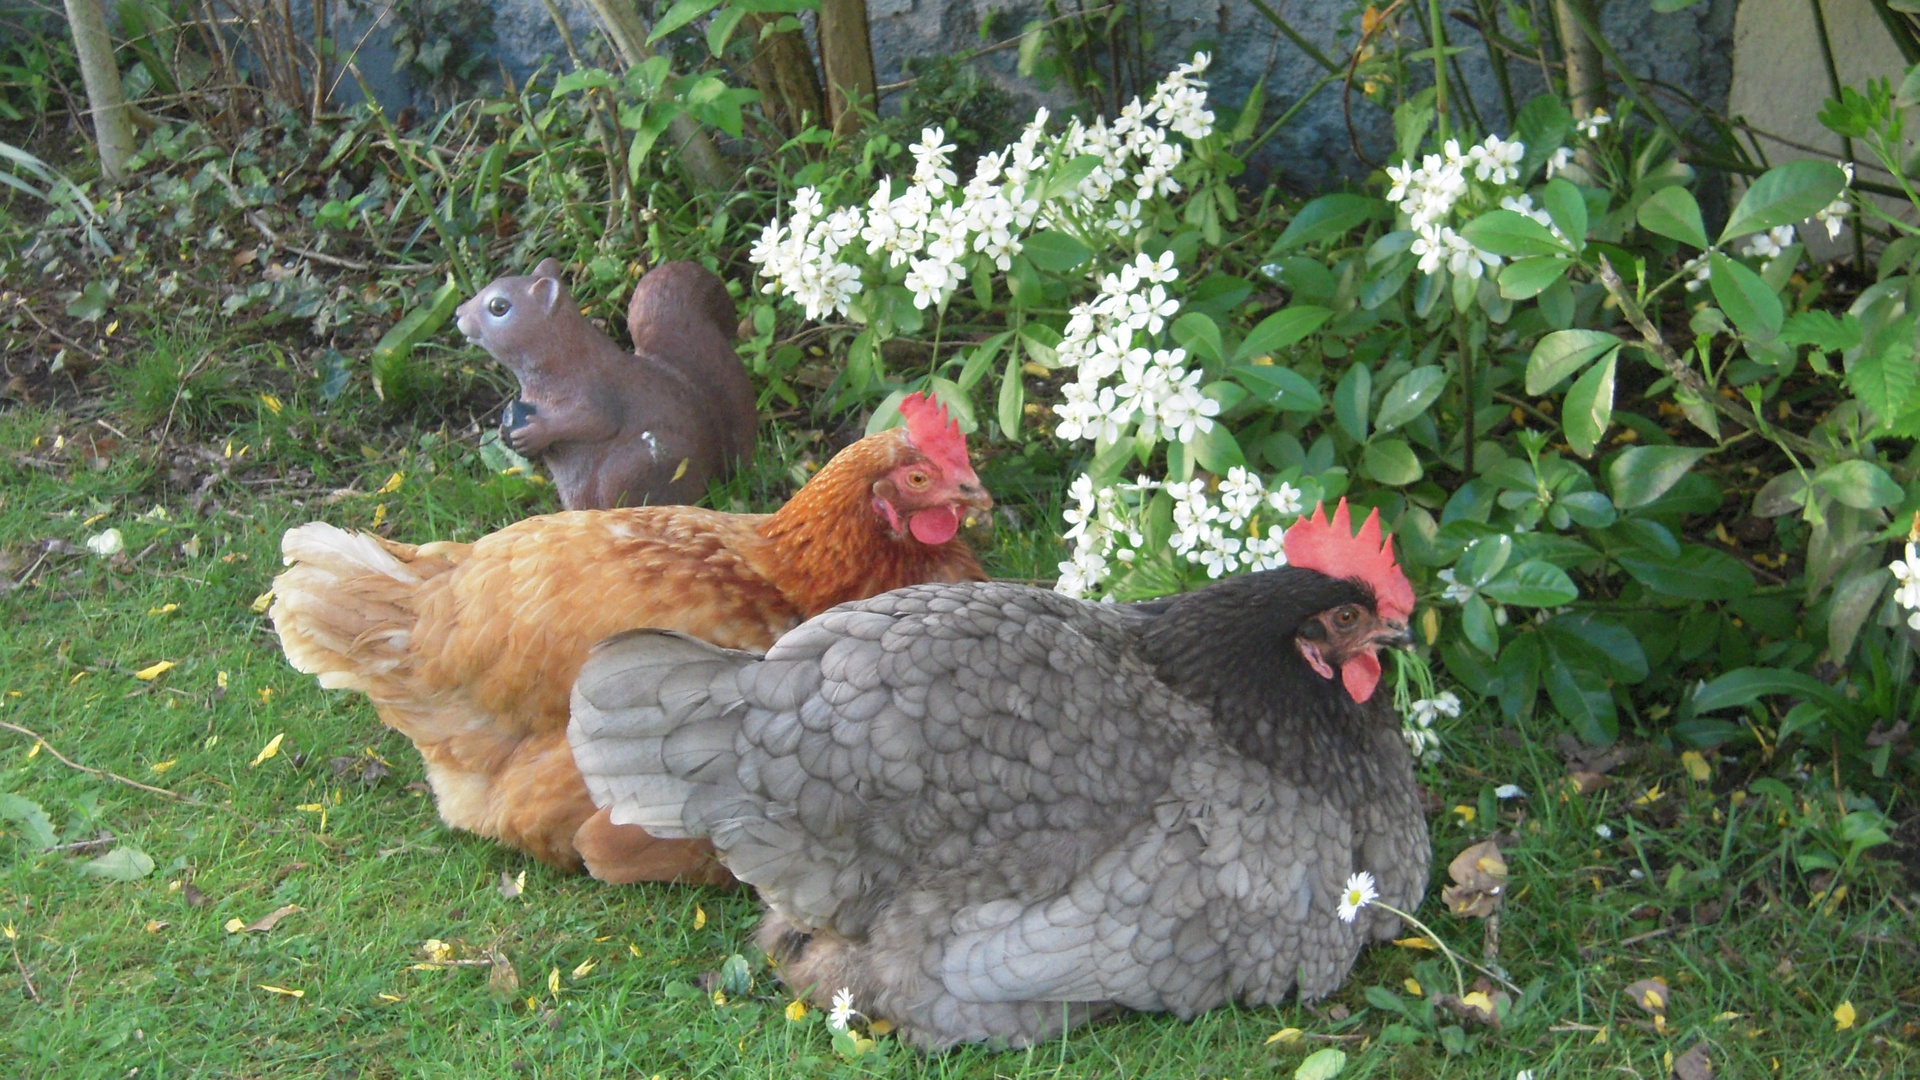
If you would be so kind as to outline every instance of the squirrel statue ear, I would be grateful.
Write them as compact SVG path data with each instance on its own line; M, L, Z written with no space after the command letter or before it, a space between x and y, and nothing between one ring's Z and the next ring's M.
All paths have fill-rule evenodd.
M561 279L562 268L556 259L549 257L544 259L535 267L532 275L535 279L529 291L542 311L551 313L558 304L564 292L564 285Z

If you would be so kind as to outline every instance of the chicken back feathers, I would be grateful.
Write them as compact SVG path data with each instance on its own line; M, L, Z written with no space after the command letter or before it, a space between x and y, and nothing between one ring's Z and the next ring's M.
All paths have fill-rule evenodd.
M670 634L637 630L601 644L573 689L572 748L597 804L659 836L710 838L733 873L759 889L770 908L759 935L790 985L820 1001L844 986L862 1011L894 1021L908 1041L927 1049L996 1037L1023 1046L1116 1006L1191 1015L1229 1000L1274 1003L1291 990L1315 998L1340 985L1363 943L1391 936L1399 920L1370 908L1351 926L1334 915L1347 875L1370 870L1388 904L1417 905L1428 877L1429 844L1399 723L1380 696L1355 702L1339 679L1313 670L1293 640L1318 614L1376 602L1369 585L1291 566L1145 605L1096 605L1006 583L919 586L835 608L788 633L761 659Z
M275 580L272 617L290 663L326 686L358 690L371 698L383 722L407 735L421 751L440 814L448 824L513 844L556 866L586 868L607 880L727 880L702 843L663 844L597 814L572 762L565 735L570 687L594 642L633 627L667 627L728 648L766 649L780 634L833 604L917 582L983 579L971 550L957 538L932 546L889 524L874 490L889 475L930 473L919 500L896 495L907 517L937 505L991 506L969 466L936 468L903 427L865 438L839 454L775 515L736 515L678 506L571 512L526 519L474 542L409 545L314 522L288 531L282 542L288 569Z

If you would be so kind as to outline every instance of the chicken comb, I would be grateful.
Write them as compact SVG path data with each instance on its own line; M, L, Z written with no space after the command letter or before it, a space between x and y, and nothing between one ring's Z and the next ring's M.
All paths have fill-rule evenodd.
M904 398L900 405L910 443L944 471L963 476L972 474L965 438L961 433L958 421L949 419L946 407L934 399L918 391Z
M1317 571L1335 578L1363 580L1374 590L1380 616L1403 621L1410 617L1415 600L1410 583L1395 561L1390 538L1383 538L1377 508L1368 516L1357 536L1352 533L1347 502L1342 497L1330 523L1325 515L1324 504L1317 506L1312 516L1299 519L1285 534L1285 553L1289 564Z

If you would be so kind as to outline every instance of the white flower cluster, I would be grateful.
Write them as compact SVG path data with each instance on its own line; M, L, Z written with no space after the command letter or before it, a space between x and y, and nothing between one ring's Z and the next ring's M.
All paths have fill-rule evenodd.
M1448 139L1438 154L1426 154L1417 168L1410 161L1386 169L1391 185L1386 197L1406 215L1416 236L1410 250L1420 257L1419 270L1431 276L1445 266L1451 273L1477 279L1502 263L1501 257L1477 248L1452 228L1449 222L1459 202L1470 193L1470 178L1500 188L1519 180L1519 166L1525 154L1524 144L1490 135L1486 140L1463 150L1458 140Z
M1711 277L1710 252L1703 252L1702 254L1690 260L1683 265L1682 272L1691 275L1685 286L1688 292L1697 292L1708 284Z
M1153 349L1135 344L1138 334L1159 335L1181 306L1165 288L1179 276L1170 251L1155 259L1140 253L1132 263L1102 277L1100 293L1092 300L1074 307L1056 354L1061 365L1076 369L1078 378L1063 388L1063 402L1053 407L1059 421L1054 434L1065 440L1088 440L1109 446L1134 433L1186 442L1211 429L1221 405L1200 391L1201 370L1187 368L1185 349Z
M1814 220L1818 221L1826 230L1830 240L1837 240L1844 226L1844 218L1852 209L1850 202L1843 196L1835 199L1814 215ZM1850 162L1836 162L1845 174L1846 185L1850 188L1854 181L1854 165Z
M1432 729L1434 722L1441 716L1457 718L1461 711L1461 702L1453 692L1445 691L1433 698L1413 701L1403 722L1403 735L1415 759L1425 763L1439 760L1440 735Z
M1171 551L1191 565L1202 568L1215 580L1233 572L1270 569L1285 565L1284 528L1303 512L1301 491L1284 482L1270 491L1258 473L1236 466L1218 481L1217 491L1210 494L1208 481L1156 482L1140 476L1133 484L1121 484L1095 491L1091 478L1083 473L1068 489L1073 504L1063 514L1069 527L1063 538L1075 542L1072 559L1060 564L1056 591L1079 599L1093 596L1114 571L1114 563L1130 565L1139 557L1145 542L1141 521L1152 493L1164 490L1173 502ZM1268 510L1279 520L1263 523L1260 515Z
M1896 579L1895 603L1913 612L1908 618L1908 626L1920 631L1920 553L1916 553L1916 544L1910 541L1905 546L1905 558L1894 560L1890 568Z
M1785 248L1795 243L1797 239L1795 225L1781 225L1762 233L1756 234L1751 238L1742 254L1747 257L1761 258L1766 259L1768 266L1784 252Z
M911 180L897 196L891 178L882 183L865 205L825 211L820 191L805 187L796 195L788 221L773 220L758 238L749 256L768 280L763 290L795 298L811 320L847 313L850 302L871 280L899 280L921 309L945 303L966 276L964 262L971 253L983 254L1004 272L1022 249L1022 237L1036 226L1064 229L1083 237L1104 229L1123 241L1143 225L1143 202L1182 190L1173 173L1186 157L1183 145L1169 140L1169 132L1197 141L1213 131L1214 114L1206 108L1206 82L1200 78L1211 58L1202 52L1167 76L1144 105L1136 97L1110 126L1102 117L1089 125L1074 117L1059 136L1047 133L1048 111L1041 108L1016 143L979 157L974 175L962 188L949 158L955 148L941 127L927 129L909 150L915 164ZM1048 194L1056 167L1085 154L1099 158L1099 164L1075 186ZM855 240L865 241L863 260Z

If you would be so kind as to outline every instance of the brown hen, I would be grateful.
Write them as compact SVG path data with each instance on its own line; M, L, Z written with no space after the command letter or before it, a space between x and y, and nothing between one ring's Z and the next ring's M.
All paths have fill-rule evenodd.
M367 693L384 723L408 736L422 754L441 818L448 824L522 848L543 861L610 881L677 880L720 883L731 879L704 841L657 841L636 826L612 824L589 797L566 741L569 689L594 643L638 626L676 630L726 648L764 651L784 632L830 607L916 583L985 580L973 553L956 532L968 512L993 505L967 460L965 440L940 407L915 395L901 407L908 424L866 437L838 454L774 515L741 515L679 505L570 512L531 518L469 543L404 544L315 522L290 530L282 540L288 570L275 579L272 619L290 663L325 686Z

